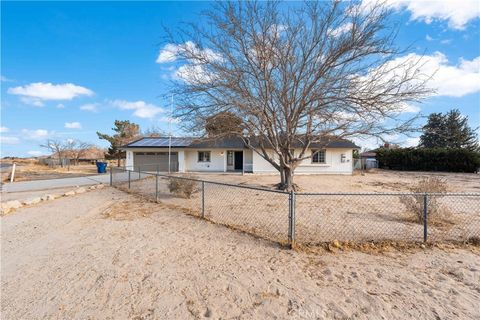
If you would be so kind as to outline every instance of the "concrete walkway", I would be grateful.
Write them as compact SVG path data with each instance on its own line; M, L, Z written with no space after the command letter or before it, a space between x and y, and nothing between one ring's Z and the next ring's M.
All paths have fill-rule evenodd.
M110 174L107 174L91 176L81 177L67 178L44 180L26 181L10 183L6 183L1 186L2 192L17 192L30 191L45 190L57 188L68 187L82 186L98 184L102 183L105 184L109 184L110 180Z

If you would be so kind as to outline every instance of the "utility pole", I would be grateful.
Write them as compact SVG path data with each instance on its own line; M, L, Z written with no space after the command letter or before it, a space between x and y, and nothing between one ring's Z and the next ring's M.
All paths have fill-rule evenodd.
M168 118L168 124L169 138L168 157L168 172L170 175L171 171L171 118L173 107L173 99L174 95L172 93L171 99L170 112L169 112L170 114Z

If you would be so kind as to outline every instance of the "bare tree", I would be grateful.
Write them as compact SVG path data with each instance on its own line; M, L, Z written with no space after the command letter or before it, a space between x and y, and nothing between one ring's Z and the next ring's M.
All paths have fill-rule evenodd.
M168 135L165 132L165 131L158 126L156 125L152 125L152 126L148 128L142 132L142 136L147 137L160 137Z
M63 167L63 160L61 159L65 159L67 147L65 142L60 140L54 139L48 139L44 144L40 145L43 148L45 148L51 152L52 157L56 157L59 161L60 166Z
M168 57L181 63L173 91L177 98L176 115L191 129L202 129L198 125L214 114L227 112L243 119L242 133L232 132L243 139L246 145L261 156L280 172L282 189L293 189L293 172L301 161L312 156L308 151L312 143L326 144L335 139L366 136L383 137L387 135L411 132L415 118L399 120L407 102L419 101L430 93L425 82L431 77L420 72L422 61L406 54L393 44L398 28L391 23L389 9L380 3L365 7L355 2L307 2L289 8L278 2L218 2L205 14L206 24L191 23L168 36L164 50L170 50Z
M65 143L65 153L69 158L74 160L74 165L78 165L80 159L85 156L86 152L93 147L93 145L89 143L74 139L68 139Z

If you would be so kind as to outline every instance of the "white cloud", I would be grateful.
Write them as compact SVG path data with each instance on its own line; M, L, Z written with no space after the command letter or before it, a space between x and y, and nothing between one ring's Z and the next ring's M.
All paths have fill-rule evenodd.
M54 134L55 133L44 129L35 129L37 130L22 129L21 131L23 135L26 139L37 140L47 139L48 138Z
M72 129L81 129L82 127L80 123L78 122L66 122L65 124L65 128Z
M160 51L156 61L156 63L160 63L158 64L172 62L176 61L178 52L179 52L180 48L180 46L172 44L166 44Z
M133 115L142 118L153 118L160 113L164 113L164 109L155 105L147 103L143 101L137 101L131 102L123 100L115 100L110 103L117 108L124 110L134 110Z
M21 96L21 100L25 103L37 106L43 106L43 101L54 100L71 100L76 97L81 96L91 96L95 93L87 88L75 85L71 83L59 84L36 82L38 83L33 83L23 86L9 88L7 92L10 94Z
M180 119L171 117L162 117L160 120L160 121L170 123L176 124L180 123Z
M1 126L0 129L0 133L4 133L9 132L9 128L4 126Z
M33 151L29 151L26 153L32 156L37 157L45 154L44 152L36 150L31 150Z
M401 105L400 110L403 113L417 113L421 111L421 108L415 105L412 105L410 104L405 103Z
M4 136L0 136L0 143L4 145L11 145L18 144L20 141L20 139L16 137Z
M65 107L65 105L60 103L61 104L59 104L55 107L58 109L64 109Z
M45 106L44 102L40 100L35 98L25 97L21 97L20 99L24 104L31 105L37 107L43 107Z
M428 86L437 91L436 96L442 96L459 97L480 91L480 56L472 60L460 59L459 63L455 65L450 64L446 56L440 52L436 52L432 55L423 57L414 53L392 60L391 66L399 65L410 59L423 59L419 71L423 74L429 76L433 75L432 79L428 82Z
M192 83L201 83L210 82L213 76L205 67L205 61L210 62L219 62L223 60L221 55L208 48L204 49L200 49L196 44L191 41L188 41L183 44L178 45L172 44L167 44L161 49L158 57L156 63L162 64L163 63L174 62L181 56L186 60L185 64L181 66L172 73L174 79L181 80ZM282 32L286 27L280 26L273 29L276 32ZM195 59L188 56L193 55Z
M183 44L178 45L174 44L166 44L160 51L156 61L159 64L173 62L177 60L179 56L183 53L193 53L197 56L199 56L206 60L211 61L217 61L222 60L222 56L210 49L199 49L196 44L191 41L188 41Z
M433 38L429 35L427 33L426 38L426 40L428 41L432 41L435 39Z
M203 65L186 64L179 67L174 74L174 78L182 80L189 83L196 84L203 84L211 82L214 78L215 75L207 70Z
M449 27L460 30L465 28L465 25L472 20L480 17L480 6L478 0L441 0L436 1L426 0L386 0L385 3L392 8L396 10L407 9L411 14L411 19L423 21L429 24L436 20L443 20L448 22ZM365 8L368 8L374 3L378 2L378 0L363 0L361 5Z
M89 103L91 104L87 104L80 106L80 110L94 112L94 113L98 112L98 104L94 103Z
M343 34L344 33L348 32L352 29L353 25L351 22L349 22L337 27L339 28L329 30L329 34L334 37L337 37Z

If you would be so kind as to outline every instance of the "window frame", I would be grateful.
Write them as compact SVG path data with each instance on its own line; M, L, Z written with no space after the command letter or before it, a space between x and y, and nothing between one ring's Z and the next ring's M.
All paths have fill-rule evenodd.
M312 149L311 164L326 164L326 149ZM322 162L316 161L314 159L315 155L321 153L319 152L323 152L323 160Z
M235 151L229 150L227 152L227 166L234 166L235 164L234 156Z
M200 163L210 163L211 161L211 151L198 151L197 154L197 162ZM205 155L208 154L208 160L205 160ZM203 157L202 157L201 158L201 154L203 154ZM203 158L203 160L201 159Z

